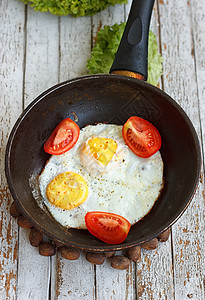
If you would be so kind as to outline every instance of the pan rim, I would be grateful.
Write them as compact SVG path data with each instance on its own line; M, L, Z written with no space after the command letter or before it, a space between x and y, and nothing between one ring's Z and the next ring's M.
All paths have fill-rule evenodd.
M6 177L11 194L14 199L19 207L23 215L30 220L34 227L53 239L59 242L81 250L103 252L112 250L116 251L128 248L139 245L157 236L170 227L180 218L187 208L192 200L198 185L200 175L201 167L201 158L200 143L195 129L191 121L186 113L178 103L162 90L146 82L133 78L122 75L110 74L97 74L93 75L88 75L82 76L59 83L51 87L42 93L37 97L23 110L21 114L16 121L11 131L7 142L5 156L5 171ZM170 220L166 222L165 227L161 226L154 236L153 235L147 235L146 238L140 240L136 242L125 242L121 244L117 245L111 245L103 243L102 242L102 246L89 246L77 243L68 243L56 237L45 229L45 227L41 225L26 211L25 211L18 198L13 187L10 166L10 159L12 144L13 140L18 129L20 125L29 112L38 103L45 97L64 86L69 85L78 81L94 79L105 78L105 77L109 80L112 78L133 82L139 86L139 85L146 88L148 86L150 90L153 90L164 97L166 96L166 100L170 103L179 111L183 118L186 123L190 129L193 139L195 143L195 147L197 154L197 158L196 175L195 182L184 205L182 210L173 216Z

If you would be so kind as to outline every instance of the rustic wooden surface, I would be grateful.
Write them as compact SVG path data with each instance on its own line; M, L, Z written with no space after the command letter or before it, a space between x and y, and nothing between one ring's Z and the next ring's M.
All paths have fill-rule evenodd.
M43 257L38 254L38 249L30 246L28 238L29 231L18 227L15 219L10 216L9 209L12 200L7 185L4 173L4 158L7 139L13 125L24 108L38 95L46 89L60 81L66 80L86 73L86 62L89 57L95 34L100 25L109 25L126 20L131 1L126 5L119 5L112 7L92 17L73 18L69 16L59 18L48 13L41 14L34 11L17 0L0 0L0 101L1 105L0 116L1 129L0 134L0 234L0 300L12 299L23 300L33 299L38 300L55 299L114 300L154 299L183 300L187 299L198 300L203 300L205 296L205 270L204 255L205 251L204 216L204 166L203 164L199 185L192 202L184 214L172 227L170 239L165 243L160 243L158 248L152 251L142 250L141 261L131 264L128 270L118 270L111 268L109 259L102 265L94 266L87 262L83 252L78 261L69 261L62 258L59 253L52 257ZM160 50L164 59L163 68L163 75L159 86L174 98L183 108L187 113L192 121L200 138L202 152L204 158L205 139L205 2L194 0L158 0L155 5L151 23L151 27L157 36Z

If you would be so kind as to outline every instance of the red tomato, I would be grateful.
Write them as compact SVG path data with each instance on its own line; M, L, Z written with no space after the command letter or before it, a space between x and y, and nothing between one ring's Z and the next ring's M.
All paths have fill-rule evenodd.
M111 213L103 212L98 212L94 211L92 212L88 212L85 216L85 221L88 231L99 239L107 243L112 244L118 244L123 242L126 238L129 232L131 226L129 222L123 217L119 215Z
M139 117L133 116L132 118L131 116L123 126L122 130L122 134L125 142L128 146L137 156L145 158L152 156L155 153L161 148L161 138L160 134L156 128L149 122Z
M67 119L62 120L53 131L47 140L44 145L44 149L47 153L57 155L64 153L73 147L76 143L79 137L80 131L80 129L78 125L73 121L69 118L65 118Z

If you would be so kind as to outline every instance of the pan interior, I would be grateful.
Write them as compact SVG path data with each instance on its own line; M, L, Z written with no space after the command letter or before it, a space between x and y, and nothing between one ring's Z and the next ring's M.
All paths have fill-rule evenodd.
M113 249L119 249L138 244L158 234L172 224L181 214L187 206L194 192L198 180L200 164L200 155L198 141L194 128L184 112L170 97L155 87L135 79L112 75L98 75L96 76L88 76L62 83L49 90L35 99L23 113L15 125L8 141L6 157L6 172L9 185L13 196L26 216L32 221L37 228L53 238L66 244L84 249L103 251ZM115 124L124 124L129 117L135 115L146 119L159 129L162 139L162 145L161 152L164 163L164 171L165 185L160 197L148 215L132 227L127 239L120 245L108 245L91 236L86 230L65 229L57 223L38 206L32 195L29 179L31 175L38 175L41 171L49 157L43 150L43 144L52 131L61 120L68 117L75 119L81 128L89 124L104 122Z

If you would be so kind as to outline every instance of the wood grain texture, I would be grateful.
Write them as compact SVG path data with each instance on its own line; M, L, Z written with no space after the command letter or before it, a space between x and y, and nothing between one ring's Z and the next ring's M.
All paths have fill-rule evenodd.
M48 13L38 13L29 7L28 8L27 20L26 29L26 43L25 66L24 105L25 107L41 93L50 87L58 83L59 55L59 18Z
M172 249L171 236L166 243L159 243L157 250L146 250L142 249L141 260L137 263L136 270L136 287L137 299L174 299L173 275L172 254ZM159 34L160 18L158 10L157 3L155 3L153 12L151 20L150 28L156 36L158 43L160 52L161 47L160 43L161 39ZM161 79L158 86L162 87Z
M96 266L96 298L100 300L101 299L111 299L113 300L124 299L128 300L135 299L135 264L130 264L130 268L127 270L118 270L111 268L110 261L108 258L103 265ZM117 5L111 8L109 7L104 11L95 15L92 20L93 30L93 43L94 45L96 35L98 30L105 25L113 26L116 23L124 22L127 18L126 11L129 11L130 5L130 1L128 2L129 7L125 10L126 6L122 5Z
M74 18L70 16L60 17L59 26L59 72L58 74L60 82L74 78L83 75L87 72L86 63L90 55L91 45L91 17ZM94 299L95 292L94 279L94 268L88 263L82 255L77 261L70 261L62 258L59 254L56 258L55 264L53 267L52 285L56 285L56 290L52 289L52 299L78 299Z
M57 259L57 282L56 295L53 299L63 300L70 299L81 299L90 300L95 299L95 269L93 265L86 261L83 252L80 257L77 261L73 261L67 260L63 258L59 255Z
M126 20L132 1L128 0L128 5L117 5L91 17L73 18L69 16L59 18L48 13L38 13L29 8L25 10L24 4L18 0L1 0L0 5L0 99L1 106L0 117L1 126L0 153L1 190L0 202L0 300L9 299L22 300L26 299L43 300L76 299L111 300L136 300L153 299L184 300L188 299L201 300L205 298L204 291L205 266L204 255L205 251L204 222L204 178L203 169L196 193L188 209L172 228L172 233L167 243L160 243L155 251L142 250L141 260L136 263L131 263L128 270L116 270L110 267L110 259L106 260L103 265L95 266L86 261L84 252L77 261L71 261L61 258L59 251L56 256L50 258L38 256L38 248L31 247L28 238L29 230L18 228L15 220L9 216L9 206L12 200L6 183L4 172L4 157L7 138L14 123L21 112L33 99L46 89L58 82L82 75L87 72L86 65L97 30L104 25L112 25ZM204 33L205 29L205 2L177 0L158 0L155 5L151 23L151 30L156 34L164 60L163 67L163 77L160 86L182 106L192 121L200 138L203 155L205 147L205 67L204 55L205 47Z
M160 12L160 25L162 46L162 52L164 59L164 85L165 91L173 97L185 110L192 121L200 138L199 102L197 90L196 71L196 66L193 48L192 23L192 17L189 2L179 1L165 1L159 6ZM204 298L204 289L203 285L204 273L204 215L203 182L203 178L199 183L196 194L188 209L172 228L173 240L174 285L175 291L175 299L186 299L190 298L199 300ZM180 23L179 20L179 11L180 13Z
M40 256L38 247L31 247L29 240L29 230L20 228L19 235L19 243L18 262L19 260L18 267L18 280L17 299L42 300L48 299L49 293L50 271L50 258L48 257Z
M135 299L135 263L130 263L129 269L125 270L119 270L111 268L110 259L106 259L103 265L99 266L96 266L96 299L109 299L116 300L120 299L133 300Z
M190 2L191 16L192 35L193 41L193 52L195 63L196 77L197 85L197 89L199 101L200 117L201 125L201 129L203 148L203 157L205 162L205 54L204 56L205 50L205 41L204 37L205 33L205 2L203 1L198 2L194 0Z
M67 80L83 75L87 74L87 70L86 63L87 65L87 60L90 56L91 46L91 17L74 18L70 16L65 17L61 17L60 22L60 53L59 60L60 58L59 79L61 82Z
M204 298L204 255L204 224L202 224L201 219L203 222L204 216L204 212L203 205L201 200L202 196L201 186L199 187L196 194L190 206L185 213L180 219L173 227L173 231L174 245L173 244L174 273L175 295L176 299L186 299L191 298L199 300Z
M93 36L94 40L93 41L93 45L95 42L95 38L98 30L105 25L113 26L115 23L120 23L125 21L126 20L125 11L125 6L123 5L117 5L115 6L106 8L104 11L97 14L92 17L92 23L93 29L92 27Z
M58 39L59 41L58 17L47 14L41 14L34 11L29 7L27 12L26 35L26 45L24 73L24 107L25 107L42 92L58 82L58 72L59 50ZM50 266L50 258L41 256L39 255L38 248L33 248L30 244L28 236L30 232L20 228L19 235L18 279L17 299L34 299L43 300L49 298Z
M22 109L22 100L23 78L22 68L24 55L24 6L20 3L16 1L4 1L0 3L0 88L1 92L0 97L1 108L0 113L0 194L0 299L16 299L17 271L18 232L18 227L15 219L11 218L9 211L9 209L12 199L6 182L4 170L4 159L7 139L14 123Z
M168 241L164 243L159 243L157 250L148 250L142 249L141 257L141 261L137 265L137 291L138 299L174 299L173 274L172 265L171 236Z

